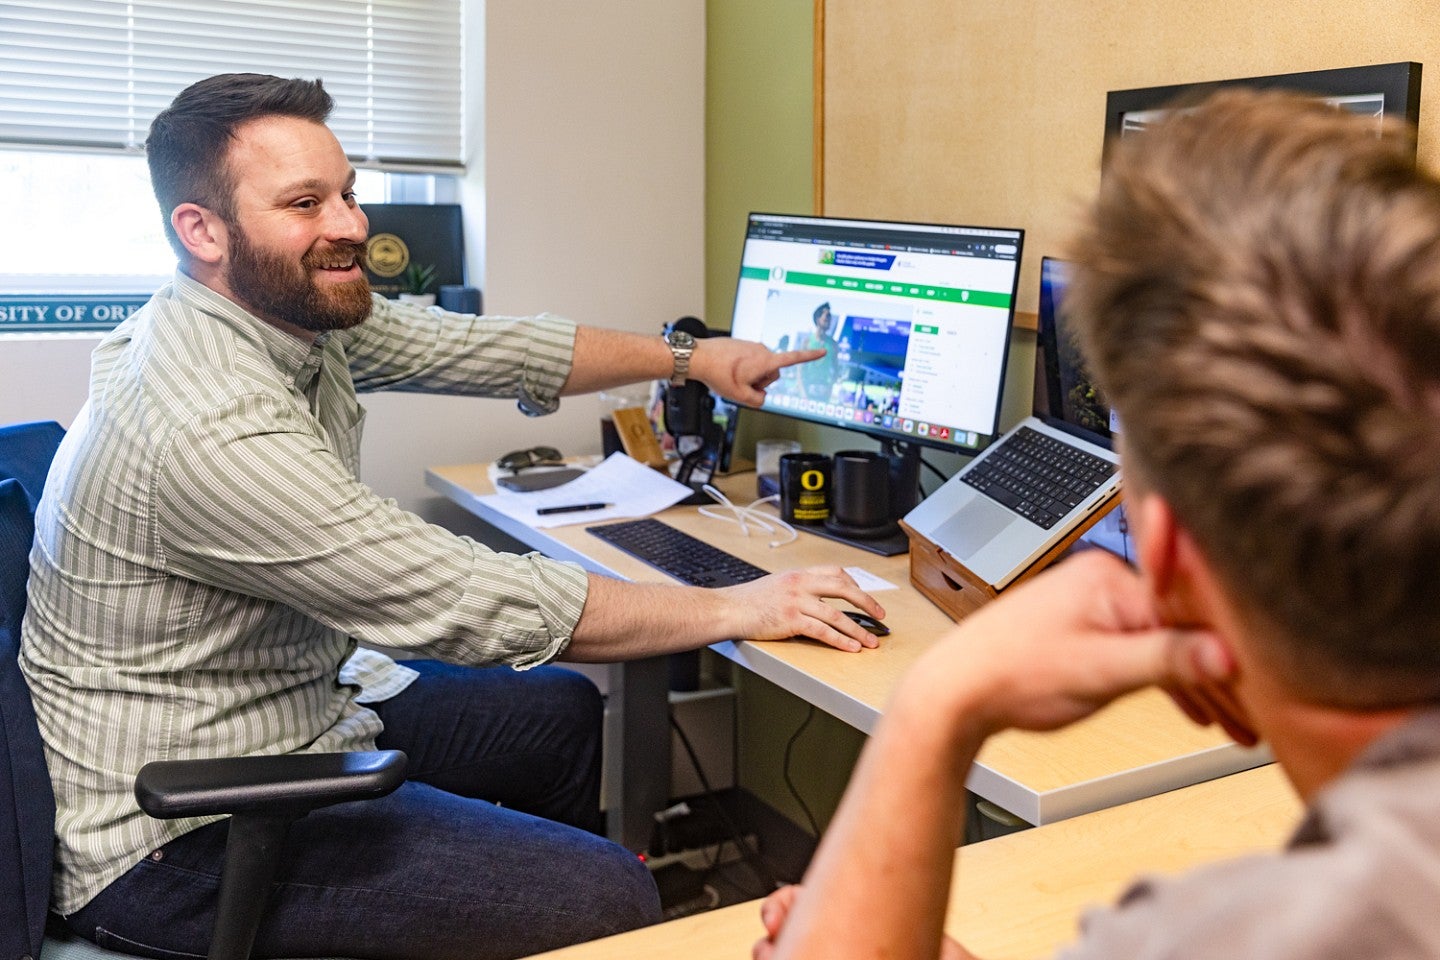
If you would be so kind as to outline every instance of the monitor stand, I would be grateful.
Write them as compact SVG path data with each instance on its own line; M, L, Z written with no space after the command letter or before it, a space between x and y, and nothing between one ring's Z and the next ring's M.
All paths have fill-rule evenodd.
M830 527L820 525L810 526L797 525L795 529L806 531L821 537L846 544L862 550L883 556L894 556L908 552L909 545L908 538L898 526L892 524L886 528L887 532L881 536L858 536L838 531Z
M910 512L919 503L920 448L916 444L883 439L881 443L881 452L889 461L890 523L874 531L857 530L830 522L824 525L796 527L823 537L883 556L894 556L908 552L909 545L908 538L895 522Z

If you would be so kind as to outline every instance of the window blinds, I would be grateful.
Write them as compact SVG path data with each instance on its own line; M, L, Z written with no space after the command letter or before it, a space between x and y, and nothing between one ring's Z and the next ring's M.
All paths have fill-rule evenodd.
M140 152L151 120L188 83L222 72L254 72L322 79L337 103L329 124L357 166L397 170L459 171L462 161L462 95L461 0L0 0L0 146Z

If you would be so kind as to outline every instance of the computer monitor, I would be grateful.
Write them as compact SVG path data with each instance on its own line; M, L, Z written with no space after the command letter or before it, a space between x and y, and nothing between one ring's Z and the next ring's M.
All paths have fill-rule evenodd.
M1065 296L1070 277L1070 263L1049 256L1041 258L1035 386L1035 414L1052 426L1111 449L1121 432L1120 420L1093 381L1078 342L1077 333L1065 306ZM1124 504L1122 503L1103 517L1082 536L1084 541L1107 549L1128 561L1133 561L1135 555Z
M1023 230L753 213L748 220L735 299L731 336L762 342L774 350L826 347L824 359L787 368L769 391L762 409L789 417L861 432L879 438L887 451L912 450L918 462L917 444L965 454L982 449L997 432L1023 236Z
M1064 298L1071 268L1065 260L1042 256L1038 316L1035 412L1056 427L1108 448L1112 447L1112 438L1120 432L1118 419L1092 379L1081 351L1076 332L1064 308Z

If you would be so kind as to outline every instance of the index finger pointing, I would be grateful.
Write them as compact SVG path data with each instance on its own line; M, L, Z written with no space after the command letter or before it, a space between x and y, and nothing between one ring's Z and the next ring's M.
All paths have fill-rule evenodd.
M774 353L772 358L777 367L784 367L796 364L820 359L826 355L826 349L809 349L805 350L793 350Z

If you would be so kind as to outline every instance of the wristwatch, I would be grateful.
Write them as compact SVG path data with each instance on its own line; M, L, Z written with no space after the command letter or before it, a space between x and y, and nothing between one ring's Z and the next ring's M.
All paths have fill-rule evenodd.
M682 386L687 382L689 369L696 342L695 337L687 332L675 330L670 332L665 338L674 358L674 364L672 373L669 379L670 384L677 387Z

